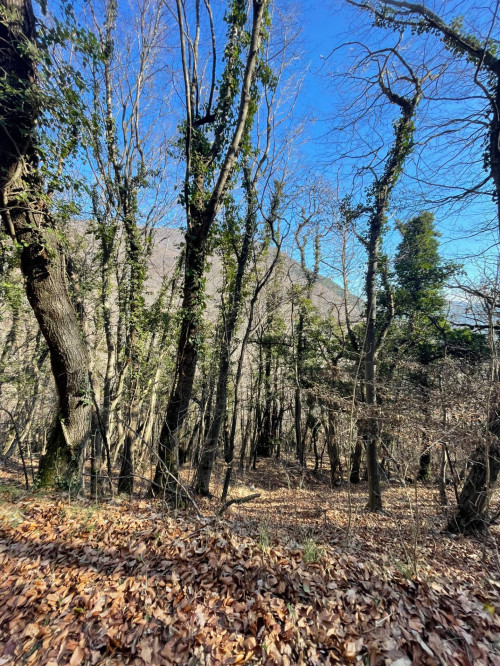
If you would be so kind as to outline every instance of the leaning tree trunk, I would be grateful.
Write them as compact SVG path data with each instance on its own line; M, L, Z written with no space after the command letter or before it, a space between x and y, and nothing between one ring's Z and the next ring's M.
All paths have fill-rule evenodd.
M58 244L54 221L46 209L37 172L36 125L37 120L35 107L31 101L36 96L35 67L31 49L26 49L26 42L35 42L35 21L30 0L0 0L0 10L3 15L0 24L0 95L0 192L3 222L11 238L21 247L21 268L24 275L27 296L49 348L53 373L59 397L58 417L45 454L40 461L39 480L42 485L51 485L59 481L71 484L79 479L82 454L90 431L91 407L88 367L88 355L75 311L70 299L66 281L65 261Z
M489 444L487 457L484 445L478 447L472 456L469 474L460 495L457 510L448 523L447 530L453 533L473 533L482 532L488 527L487 502L490 490L496 481L500 472L500 443L496 441Z
M256 218L257 206L255 188L249 169L245 165L244 170L244 181L247 206L244 231L241 250L237 256L237 270L230 294L228 312L221 339L219 370L214 413L207 439L204 445L197 472L196 491L202 495L208 496L211 476L216 457L222 423L226 417L228 383L231 364L231 355L234 335L236 331L244 289L244 278L256 229ZM227 444L225 454L226 462L229 457L233 445Z
M176 375L160 436L157 467L150 492L154 495L175 491L177 487L179 436L189 408L198 357L204 294L203 278L207 240L220 208L242 144L252 102L254 74L261 43L263 21L267 4L265 0L253 0L252 5L253 10L251 36L249 41L245 67L241 82L241 92L237 108L237 119L232 135L227 142L222 141L222 132L228 131L228 125L221 127L213 125L218 119L218 114L205 118L204 123L213 127L215 137L210 150L211 161L221 163L218 174L212 179L208 177L205 166L206 155L202 152L197 155L190 139L194 130L190 103L191 97L191 87L184 57L184 32L181 13L178 15L185 72L185 85L187 120L186 135L186 175L184 183L184 192L187 221L184 286L181 327L177 350ZM232 65L232 56L226 60L226 76Z
M26 244L21 255L21 265L26 281L27 296L50 350L51 365L59 397L59 411L55 429L49 440L46 453L40 460L39 477L41 485L51 485L59 481L75 481L78 476L84 447L90 432L91 412L90 390L88 371L89 360L87 351L69 295L65 278L64 258L58 253L58 247L53 240L54 236L39 215L27 212L13 211L12 217L17 239ZM32 224L32 228L21 229L28 221Z
M177 372L173 390L168 403L165 419L161 429L156 470L151 490L153 496L164 492L171 494L177 491L179 436L188 412L196 369L198 356L198 341L202 316L200 302L203 297L203 275L205 267L205 250L208 233L202 233L201 229L197 232L186 233L185 273L182 308L182 320L177 352Z

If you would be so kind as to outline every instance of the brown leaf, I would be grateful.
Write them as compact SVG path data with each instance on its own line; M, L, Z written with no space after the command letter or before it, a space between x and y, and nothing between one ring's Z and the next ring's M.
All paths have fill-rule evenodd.
M81 646L77 646L74 651L69 663L69 666L79 666L82 662L84 658L85 654L83 649Z

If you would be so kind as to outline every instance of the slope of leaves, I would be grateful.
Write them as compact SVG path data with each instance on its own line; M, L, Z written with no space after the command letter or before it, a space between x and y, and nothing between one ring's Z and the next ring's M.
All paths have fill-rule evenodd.
M323 546L316 562L305 563L304 549L265 545L242 533L234 534L229 522L196 521L191 515L164 513L159 506L139 501L124 505L107 504L96 507L84 501L72 504L59 496L23 496L17 499L4 493L0 511L0 663L54 664L227 664L236 663L299 664L349 663L382 664L500 664L499 583L490 580L490 591L444 575L406 577L384 557L340 546Z

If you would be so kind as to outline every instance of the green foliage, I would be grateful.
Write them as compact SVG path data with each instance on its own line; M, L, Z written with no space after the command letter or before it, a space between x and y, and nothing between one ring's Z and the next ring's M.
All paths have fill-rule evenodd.
M84 182L69 173L67 161L75 156L85 138L85 133L88 123L84 102L84 93L88 90L83 72L99 57L99 42L93 33L79 25L74 13L72 3L62 2L60 8L60 17L53 16L37 23L37 42L34 54L37 65L37 86L31 88L30 93L34 96L33 105L38 110L40 128L37 147L40 160L39 168L47 183L47 187L50 192L60 192L69 188L79 191L85 187Z
M443 289L446 283L460 268L456 263L443 261L439 251L439 235L434 226L434 216L428 212L423 212L406 222L397 224L403 238L397 248L394 266L394 279L395 324L386 342L386 353L380 364L380 375L390 375L394 369L395 360L415 361L426 366L446 356L465 359L472 364L487 359L489 352L486 338L483 334L466 329L453 327L443 314L446 301ZM426 381L425 375L418 372L413 379L421 384ZM382 312L387 300L387 294L382 292L381 302Z
M216 177L217 169L221 166L238 120L240 95L251 39L251 31L247 27L249 16L247 12L247 3L243 0L232 0L223 19L227 25L225 46L223 56L224 67L216 86L217 96L213 111L204 105L203 111L193 117L191 127L185 120L180 124L178 140L174 144L175 148L189 160L189 172L185 186L180 193L179 202L191 211L190 223L196 226L198 215L202 215L211 198L210 188L213 184ZM265 52L271 20L268 6L265 11L261 32L260 47L250 88L250 98L247 117L238 153L244 159L256 153L252 143L251 132L258 109L258 104L262 88L273 89L277 84L277 78L266 59ZM235 166L235 172L242 168L241 163Z
M490 100L493 100L498 82L498 45L495 40L489 39L485 42L473 34L464 30L464 16L456 16L447 24L439 18L430 17L421 9L425 5L416 5L412 21L406 12L401 16L401 10L383 5L374 12L375 17L374 25L380 27L400 32L409 26L413 35L431 34L440 39L448 51L455 57L464 57L467 62L471 63L476 70L474 76L475 80L480 70L485 74L486 89L490 96ZM484 145L483 164L485 170L489 171L491 167L491 149L487 138ZM492 104L489 109L496 115L496 107ZM367 11L373 11L370 7Z
M260 548L263 552L268 552L270 547L271 540L270 535L269 523L267 521L263 521L259 526L259 535L258 544Z
M445 351L449 357L462 358L472 364L486 360L490 354L487 337L482 333L465 328L454 328L445 319L441 318L435 322L433 330L427 329L427 335L421 334L417 345L419 361L425 365L443 357Z
M98 51L98 42L94 34L79 26L74 14L72 3L62 1L59 7L57 16L46 16L46 7L42 2L43 20L36 20L36 40L19 40L18 49L27 69L33 69L33 75L18 77L12 73L0 78L0 95L5 113L15 114L18 119L18 131L26 140L27 151L30 157L26 165L25 176L30 188L23 193L27 197L36 197L48 207L66 219L77 212L77 206L58 195L67 190L72 190L77 196L86 188L83 180L70 172L71 160L76 157L83 139L82 130L87 123L83 100L86 85L82 71L95 58ZM0 21L16 32L19 19L14 12L10 12L4 7L0 7Z
M435 315L442 311L445 301L442 290L447 279L457 272L459 267L452 262L444 262L440 256L438 239L439 235L434 226L434 217L432 213L424 212L405 223L400 223L398 227L402 235L402 239L397 249L395 261L395 271L397 282L395 293L396 314L414 317L418 314L429 315Z
M317 563L323 558L324 554L324 549L316 543L313 539L309 538L304 542L303 549L303 559L305 563Z
M12 273L19 265L18 248L13 244L5 242L8 236L0 229L0 270L1 274L0 283L0 303L6 303L10 311L15 312L19 311L25 298L25 293L24 286L18 275Z

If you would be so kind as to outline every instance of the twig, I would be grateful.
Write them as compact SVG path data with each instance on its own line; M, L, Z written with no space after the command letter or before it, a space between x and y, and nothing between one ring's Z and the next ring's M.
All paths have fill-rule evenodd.
M215 516L220 517L231 505L236 504L240 504L245 503L251 501L260 497L262 495L259 493L254 493L254 494L246 496L239 498L235 498L227 501L223 505L219 510Z
M196 502L189 491L187 489L181 482L178 477L173 474L160 459L157 452L151 449L152 452L163 466L163 470L178 486L184 494L184 497L188 499L192 505L200 519L204 518L204 517ZM149 448L149 444L142 435L142 434L133 428L125 421L117 417L116 418ZM146 478L134 473L131 476L139 478Z

